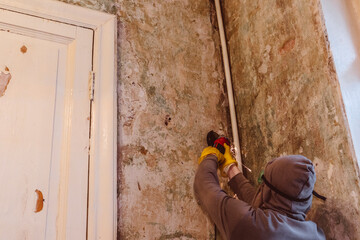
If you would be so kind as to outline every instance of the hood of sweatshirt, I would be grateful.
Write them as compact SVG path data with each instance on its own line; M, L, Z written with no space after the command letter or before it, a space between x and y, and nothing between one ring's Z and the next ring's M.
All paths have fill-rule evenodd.
M264 172L264 176L268 182L282 194L280 194L273 190L263 182L259 188L255 197L252 205L264 209L269 209L274 210L294 219L303 221L312 204L312 193L316 179L314 167L311 161L305 157L300 155L290 155L277 158L272 160L267 164ZM295 199L308 199L305 201L294 201L289 199L285 196Z

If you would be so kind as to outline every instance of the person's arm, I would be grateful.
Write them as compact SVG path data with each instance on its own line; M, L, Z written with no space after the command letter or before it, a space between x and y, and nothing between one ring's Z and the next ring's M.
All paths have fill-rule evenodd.
M200 164L198 168L195 176L194 185L194 190L195 196L202 208L207 212L210 217L212 221L214 221L217 227L221 233L225 232L223 223L221 217L221 206L224 199L229 196L220 188L219 181L217 174L218 161L216 156L212 154L208 154Z
M256 190L244 176L239 169L237 165L239 165L238 164L234 158L230 151L230 147L225 143L224 146L225 150L224 157L225 161L221 166L220 164L220 169L225 175L223 176L228 176L229 178L229 183L228 183L232 191L236 194L239 199L244 201L250 205L252 201L254 196L255 196Z
M239 223L249 216L251 216L251 206L243 201L234 199L226 194L221 188L219 184L219 180L217 174L217 157L211 154L206 156L199 166L195 176L194 187L194 192L197 199L202 208L206 211L213 222L214 222L222 235L223 239L230 239L231 234Z
M230 179L228 183L232 191L236 194L239 199L251 204L251 203L256 192L256 190L252 185L244 176L240 171L238 167L235 164L231 166L230 167L227 174L228 174L229 179Z

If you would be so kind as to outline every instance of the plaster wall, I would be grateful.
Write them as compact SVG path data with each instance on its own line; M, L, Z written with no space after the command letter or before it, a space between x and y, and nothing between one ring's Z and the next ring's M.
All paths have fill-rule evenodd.
M223 73L217 32L213 29L211 11L212 7L208 1L193 1L176 0L172 1L120 1L119 16L119 75L119 184L119 204L120 208L119 239L213 239L214 228L201 211L194 199L192 186L199 155L206 144L205 137L208 130L215 129L226 133L228 124L227 113L227 104L223 86Z
M215 239L214 226L203 213L194 199L192 186L197 164L197 159L206 144L206 135L209 130L214 130L224 134L228 133L229 122L227 110L228 106L224 85L224 80L218 33L215 26L214 5L208 1L173 0L169 1L141 0L121 0L117 1L103 0L64 0L64 2L116 14L118 18L118 123L118 203L119 207L118 232L118 239Z
M232 73L235 101L241 138L241 150L243 162L252 169L252 173L247 172L248 176L255 184L261 171L269 160L280 155L301 154L313 160L317 175L316 190L328 198L325 203L314 198L312 211L307 215L323 229L328 239L360 239L360 231L358 227L360 220L359 210L360 206L359 200L360 194L358 168L334 63L328 41L320 4L318 0L310 1L277 0L261 1L257 0L249 1L228 0L222 1Z

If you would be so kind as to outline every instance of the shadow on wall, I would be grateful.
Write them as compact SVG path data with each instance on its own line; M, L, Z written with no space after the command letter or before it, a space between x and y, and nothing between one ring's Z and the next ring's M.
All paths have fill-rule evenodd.
M354 236L354 229L353 225L349 219L352 216L345 216L342 212L342 207L328 199L326 203L317 205L312 207L311 211L308 213L307 218L317 223L318 227L322 228L326 236L326 239L331 240L349 240L356 239L356 236ZM355 209L352 211L356 211Z

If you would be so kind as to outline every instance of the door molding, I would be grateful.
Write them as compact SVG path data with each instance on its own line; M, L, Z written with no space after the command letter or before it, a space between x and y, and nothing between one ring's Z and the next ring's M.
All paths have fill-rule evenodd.
M117 221L116 167L117 121L116 86L116 16L56 1L48 0L0 0L0 9L4 9L19 13L86 28L92 29L94 33L93 62L93 72L95 73L94 98L92 102L91 123L91 133L89 157L89 178L88 229L87 234L89 239L116 239Z

